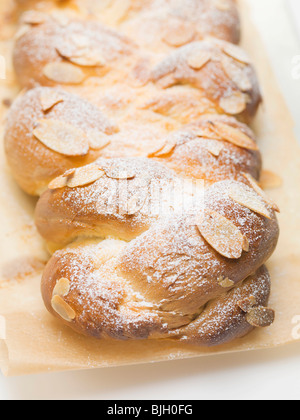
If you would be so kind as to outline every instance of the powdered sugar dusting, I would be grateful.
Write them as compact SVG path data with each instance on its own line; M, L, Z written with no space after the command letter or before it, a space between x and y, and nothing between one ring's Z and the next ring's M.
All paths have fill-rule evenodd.
M235 2L231 0L146 0L133 0L124 2L111 1L100 4L99 19L135 39L140 48L133 41L93 20L81 21L73 18L66 24L51 18L27 31L17 42L15 64L24 85L52 84L35 69L48 63L68 61L79 66L85 82L69 89L91 100L96 106L62 91L60 100L43 112L39 90L27 93L25 109L21 98L13 107L14 114L19 114L17 123L9 116L8 132L14 128L25 131L27 138L32 140L32 130L40 118L67 118L69 123L88 133L92 129L111 137L111 144L99 154L103 157L95 162L104 173L81 185L67 186L47 191L40 200L37 211L37 221L40 231L49 241L62 246L74 241L69 247L55 253L50 263L56 269L43 279L54 286L61 277L70 280L70 290L65 299L77 316L73 327L88 335L121 339L175 336L185 341L195 338L201 343L218 344L250 329L237 304L237 300L251 293L260 305L265 305L269 294L269 276L263 269L244 283L245 278L257 271L274 250L278 234L276 218L270 204L248 187L242 187L235 180L246 182L243 172L258 178L260 170L260 154L231 143L209 129L218 113L234 114L246 119L255 113L261 99L255 72L243 53L223 42L210 39L198 42L209 35L236 42L239 38L239 22ZM229 255L228 237L219 226L225 219L241 249ZM253 137L247 128L232 119L224 123ZM86 5L97 13L97 4L78 1L84 11ZM209 57L200 63L191 56L207 52ZM40 150L31 142L27 150L38 157ZM243 188L243 200L234 199L232 192ZM255 196L255 208L244 205L249 196ZM33 70L28 79L22 77L22 68ZM201 121L197 121L203 112L216 114ZM158 146L159 153L150 153L149 145ZM119 128L105 116L117 117ZM255 210L265 207L270 218ZM208 233L219 236L217 241L208 239ZM213 221L203 216L208 213L216 215ZM194 180L207 181L205 189L203 183Z

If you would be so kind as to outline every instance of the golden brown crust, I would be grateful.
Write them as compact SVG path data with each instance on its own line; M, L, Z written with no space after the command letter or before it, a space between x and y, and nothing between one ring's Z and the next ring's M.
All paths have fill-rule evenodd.
M137 42L147 48L156 51L165 51L171 48L176 48L192 41L201 40L209 36L211 36L237 44L240 40L240 25L239 16L235 1L229 0L214 1L208 0L190 0L182 2L175 0L166 0L160 1L154 0L146 2L134 2L137 3L143 3L143 7L138 8L125 18L121 25L121 29L130 36L134 35L138 41Z
M60 247L67 244L79 236L94 236L103 237L114 236L129 241L149 228L151 223L158 218L157 208L170 215L182 212L186 197L188 205L191 197L195 194L194 200L202 194L203 182L200 178L198 186L192 179L186 180L167 168L161 163L156 163L143 158L128 158L126 159L98 160L92 165L101 170L100 177L96 179L88 174L81 183L77 187L69 186L64 181L50 188L41 196L36 209L36 224L41 234L47 241ZM129 211L129 215L126 206L133 197L137 199L136 208L143 207L136 214ZM68 178L71 180L77 177L76 171ZM227 179L230 179L231 168L229 165ZM178 196L178 202L171 199ZM197 186L201 187L200 193ZM67 176L62 180L68 180Z
M225 294L209 303L199 317L197 318L187 326L171 333L172 337L183 342L195 344L209 347L224 344L236 339L244 336L251 332L254 328L247 320L247 312L241 308L241 302L250 302L251 308L267 307L271 290L271 283L270 276L265 266L263 266L253 275L248 278L237 287ZM274 321L274 313L269 321Z
M33 87L37 85L51 86L62 85L76 85L80 84L89 77L101 77L108 71L117 67L126 67L125 60L130 58L135 49L135 44L125 37L95 21L75 20L67 20L67 24L63 24L50 15L45 14L40 24L30 25L25 33L17 39L14 54L14 65L19 82L24 87Z
M248 56L238 47L219 40L210 39L205 41L191 43L177 50L157 65L152 74L153 81L163 88L167 88L176 85L186 85L191 86L205 92L205 96L214 103L219 112L237 116L246 122L250 122L255 115L262 99L258 82L254 69Z
M255 149L255 138L253 132L245 125L231 117L215 115L206 115L193 123L183 127L182 130L173 133L166 139L164 148L149 155L154 159L164 164L178 173L191 178L200 179L204 180L209 183L230 179L242 182L245 182L244 172L259 181L262 163L261 155L258 149ZM221 136L217 132L217 127L237 130L237 134L240 139L245 135L254 142L252 150L246 147L239 145L233 141L232 133L227 139Z
M225 181L215 184L204 192L204 216L208 210L213 210L232 222L249 242L249 246L238 259L225 257L207 242L207 236L199 235L199 225L202 221L201 211L199 218L190 215L180 218L174 218L170 223L162 224L154 224L147 232L130 243L120 257L122 274L129 282L138 283L139 291L150 300L163 306L165 310L179 310L184 313L188 311L196 312L198 308L224 291L223 287L219 285L218 278L231 279L232 285L237 284L259 268L268 259L275 249L278 238L278 226L274 211L270 219L253 212L235 202L230 196L231 192L241 187L239 183ZM214 220L208 219L203 224L213 226ZM251 191L246 188L246 194Z
M211 301L205 308L199 308L199 311L191 316L166 311L149 302L122 280L115 271L117 264L110 250L111 245L114 249L117 244L109 243L103 243L101 249L89 249L89 255L76 252L57 253L50 262L43 276L48 276L49 282L42 282L42 292L45 303L49 311L55 316L58 316L51 304L56 284L63 275L71 279L69 292L63 297L63 301L77 314L73 320L64 319L65 324L82 334L98 338L131 339L140 339L155 338L174 339L202 346L213 346L222 344L243 336L255 329L247 320L247 313L240 308L240 302L248 299L254 307L267 306L270 294L270 275L264 266L235 288ZM78 265L82 269L80 273L75 274ZM100 261L103 271L96 268ZM110 274L110 281L107 281L106 273ZM83 287L84 282L88 282L89 287Z
M65 13L75 11L82 16L95 16L101 21L112 26L120 26L121 31L136 38L141 45L151 49L163 49L175 47L178 42L182 43L190 38L200 40L208 36L213 36L234 43L238 43L240 39L240 20L235 0L190 0L182 2L175 0L112 0L108 1L98 0L16 0L22 11L38 5L38 9L46 12L56 7L59 11L62 7ZM181 31L181 41L177 36Z
M270 294L270 277L267 269L263 267L232 290L226 291L211 301L204 307L199 307L197 312L189 315L167 310L154 304L143 297L136 288L126 282L118 273L118 265L115 255L125 245L105 240L101 245L91 245L82 251L78 248L74 250L70 249L56 253L47 266L42 284L42 293L45 304L50 313L59 318L67 325L79 333L101 339L110 338L121 340L157 338L164 339L174 339L201 346L214 346L222 344L250 333L254 328L247 320L247 313L240 308L240 303L248 299L253 307L266 307ZM70 311L71 319L64 315L65 319L61 318L53 307L54 298L58 292L57 285L62 277L68 279L68 289L61 299L67 304ZM55 309L61 310L59 306Z
M52 86L62 85L69 88L75 87L80 92L84 92L83 87L98 79L105 87L119 83L124 84L124 79L129 78L137 86L148 86L154 97L157 96L156 90L182 84L193 87L219 112L237 116L247 122L253 118L261 101L261 95L256 75L248 57L242 49L227 42L211 38L206 40L191 43L176 50L170 54L166 51L164 59L157 63L161 56L139 48L127 38L92 20L79 20L71 19L67 25L63 25L50 16L45 15L45 21L39 24L33 25L17 40L14 55L14 64L19 82L24 87L32 87L37 85ZM186 92L197 100L197 91L191 95L191 89ZM139 89L134 95L140 95Z
M37 227L46 240L60 247L80 237L80 242L54 254L43 277L43 293L46 306L57 316L66 320L77 331L100 338L107 336L120 339L159 337L176 336L174 329L191 324L191 335L183 331L184 340L207 345L219 344L216 339L204 343L204 337L194 338L193 322L202 313L198 321L203 323L204 314L208 312L207 320L213 316L213 309L202 312L202 308L209 302L224 302L224 324L232 323L234 329L227 334L219 327L220 340L230 339L252 329L241 316L242 326L229 316L232 311L232 298L227 299L227 292L237 285L235 296L244 297L244 288L239 289L242 282L261 267L274 251L278 238L278 225L273 208L256 192L243 184L232 181L219 182L205 190L189 181L185 181L160 164L143 159L133 159L109 161L101 160L97 162L104 173L100 179L92 183L75 187L63 187L50 190L43 195L38 204L36 214ZM206 233L216 222L211 218L215 215L223 222L232 223L243 239L239 256L222 256L224 247L236 248L236 240L217 230L212 232L213 242ZM61 278L68 279L74 294L60 302L53 301L54 289ZM115 290L107 309L99 308L95 293L105 293L100 285L103 281L108 290ZM262 281L256 284L257 294L263 297L257 303L261 305L267 302L269 291L265 284L266 276L262 276ZM61 313L64 302L71 308L72 319ZM128 203L132 203L132 197L136 200L133 209L128 207ZM88 237L92 237L96 240L88 244ZM85 316L87 307L91 312Z
M82 98L60 89L42 87L31 90L21 95L13 105L8 115L5 136L5 149L12 172L20 186L29 194L40 195L47 187L50 181L70 169L83 166L94 161L100 156L107 158L129 156L149 156L180 173L184 173L188 176L213 182L229 178L245 182L242 173L248 173L258 180L261 168L261 157L258 150L251 150L232 143L216 133L216 125L221 124L238 130L237 136L243 138L244 134L254 140L254 135L248 127L231 117L212 115L202 116L193 123L170 133L164 127L164 117L156 117L156 126L150 121L140 121L139 124L130 121L121 125L107 118L98 108ZM56 144L41 142L44 138L42 130L44 126L46 131L54 130L58 121L64 124L67 131L72 129L72 141L58 149ZM89 151L83 156L68 156L72 144L76 151L85 137L90 143ZM167 153L163 153L163 144L173 144L173 148ZM144 110L145 117L151 117L153 112Z
M42 279L42 292L46 307L55 316L80 333L98 338L129 339L171 339L198 345L210 346L222 344L249 333L253 328L270 326L274 319L274 311L266 307L270 293L270 277L264 265L276 247L279 231L276 215L277 207L258 186L262 162L253 132L244 124L253 120L262 99L256 74L249 58L243 50L233 44L238 42L240 34L239 19L235 1L231 0L132 0L92 1L72 0L58 6L57 2L45 1L39 5L39 11L24 14L14 53L14 64L19 82L23 87L33 88L17 100L9 115L5 138L6 152L15 177L24 190L32 194L41 194L35 216L37 228L52 250L58 249L49 261Z
M14 56L14 62L17 75L22 86L29 87L37 85L61 87L88 100L106 114L99 119L110 118L117 119L120 133L107 140L110 146L75 159L65 158L70 149L54 148L55 155L42 147L35 134L40 131L34 126L25 127L22 118L13 106L6 136L6 148L9 161L16 179L25 191L35 195L41 194L48 182L72 167L85 165L98 157L145 156L150 152L149 145L155 149L165 137L185 124L198 121L205 114L227 114L248 122L253 118L261 101L260 90L256 76L247 56L241 49L224 41L212 39L193 43L178 49L157 63L158 56L138 47L125 37L94 20L66 17L66 22L52 14L32 12L22 17L27 29L17 38ZM260 154L235 149L227 144L222 151L210 153L217 147L211 140L207 146L210 150L208 155L203 141L199 151L210 171L205 178L214 181L223 179L228 173L227 166L234 169L230 178L240 179L240 170L258 178ZM53 118L70 122L69 114L58 114L66 101L62 100L43 111L51 122L53 131L60 129L52 123ZM31 96L38 95L40 91L32 90L16 103L19 108L26 108L36 123L40 120L39 108L32 108ZM192 176L203 177L205 164L189 158L182 169L187 172L193 166ZM180 168L185 153L182 147L179 162L175 153L169 164L176 170ZM27 142L27 135L34 139L35 147L31 145L24 155L24 146ZM78 99L76 103L76 115L85 104ZM90 129L87 125L90 119L86 118L85 132L95 129L92 122ZM73 132L79 128L72 123L66 130ZM201 144L197 143L192 158ZM49 90L49 95L60 95ZM211 157L217 153L218 160ZM233 164L228 165L228 156ZM26 179L33 175L35 180ZM225 165L223 172L222 155ZM95 115L99 115L99 110L95 110Z
M43 144L34 134L41 121L60 121L75 127L79 133L79 141L82 132L85 134L97 132L109 138L117 129L116 125L104 116L96 107L80 98L61 90L53 90L46 88L38 88L21 95L13 105L8 116L5 133L5 147L7 158L13 173L20 186L29 194L38 195L44 191L51 180L67 170L85 165L95 160L100 155L101 151L90 148L88 153L83 156L68 156L53 150ZM46 108L54 102L59 101L49 109L43 110L43 101L49 101ZM70 140L75 142L74 138Z

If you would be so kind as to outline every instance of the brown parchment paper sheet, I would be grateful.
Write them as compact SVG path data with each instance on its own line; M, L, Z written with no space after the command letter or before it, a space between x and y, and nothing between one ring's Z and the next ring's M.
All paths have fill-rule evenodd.
M50 371L72 370L160 361L224 353L275 347L299 340L300 292L300 158L300 149L293 132L294 124L286 105L279 91L260 39L256 30L249 21L249 12L243 2L241 9L243 20L243 45L253 58L263 87L265 103L254 125L264 157L265 168L279 174L283 181L282 187L270 191L270 195L277 201L281 209L279 217L281 228L281 238L276 252L268 264L272 276L273 286L270 306L276 310L277 316L275 324L269 328L255 331L250 335L231 344L213 349L203 349L165 341L118 342L108 341L98 341L80 336L61 324L47 313L43 305L40 294L40 280L43 263L48 257L43 244L36 231L32 219L35 201L21 192L12 179L6 164L2 146L0 154L0 230L1 234L0 271L0 367L5 375L17 375ZM6 84L0 84L0 98L1 114L6 115L1 100L13 97L15 88L12 72L8 61L8 76ZM11 41L0 43L1 53L10 58Z

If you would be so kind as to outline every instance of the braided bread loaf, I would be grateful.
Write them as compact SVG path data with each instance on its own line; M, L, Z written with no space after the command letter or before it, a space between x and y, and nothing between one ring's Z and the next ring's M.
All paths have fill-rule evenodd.
M64 11L64 17L55 10L56 17L59 16L64 21L66 12L71 14L76 10L80 16L95 18L106 25L116 27L134 39L138 39L139 43L148 48L178 47L195 40L200 40L206 37L211 36L234 43L238 43L240 39L240 20L235 0L188 0L184 1L172 0L16 0L21 10L36 7L40 11L53 11L53 5L67 7Z
M81 166L93 160L98 156L124 156L124 146L131 154L147 156L149 142L155 149L155 141L159 144L173 131L202 118L203 114L228 114L248 123L255 115L261 100L260 90L254 69L245 53L234 45L213 39L192 43L168 54L166 58L146 53L126 38L96 22L72 20L67 26L63 26L47 14L42 23L33 25L16 43L14 59L17 76L22 86L29 88L38 85L63 87L65 91L57 90L36 90L20 96L9 113L5 139L7 154L16 179L28 193L39 195L54 177L75 166ZM51 147L48 138L43 149L41 132L52 130L57 133L61 125L56 120L72 123L72 127L65 126L63 135L69 131L74 137L74 143L80 136L79 149L75 145L73 150ZM82 139L87 134L89 138L92 130L95 139L90 147L81 148ZM216 133L212 132L207 137L216 138ZM240 126L241 130L249 133L248 128ZM78 41L83 46L78 50ZM74 136L74 126L78 132ZM93 108L90 102L99 108ZM104 114L100 115L99 107ZM106 151L103 146L109 145Z
M239 41L239 18L234 0L195 0L185 1L166 0L77 2L64 2L69 8L55 9L52 2L45 2L39 10L24 13L14 52L14 65L19 83L25 89L16 100L8 115L5 136L5 148L12 172L20 186L29 194L41 196L37 205L35 219L38 230L54 253L47 266L42 279L42 293L47 309L77 332L99 338L130 339L172 339L208 346L221 344L243 336L255 328L269 326L274 320L274 311L267 307L270 294L270 276L264 265L276 247L279 231L276 215L277 207L259 187L262 159L254 134L246 124L253 120L261 101L260 87L248 54L234 44Z

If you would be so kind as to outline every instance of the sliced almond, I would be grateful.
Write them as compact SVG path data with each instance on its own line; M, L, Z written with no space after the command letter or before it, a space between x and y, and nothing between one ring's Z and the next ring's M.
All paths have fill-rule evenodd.
M251 90L252 88L252 83L250 79L244 69L228 58L224 58L222 61L222 66L226 74L237 86L242 92L246 92Z
M46 146L56 152L66 156L84 156L88 154L89 150L89 144L85 134L83 131L63 121L51 119L43 119L38 121L38 126L33 132L34 136Z
M237 46L231 43L224 43L226 42L222 43L222 49L224 53L238 61L245 64L251 64L251 60L247 53L244 50Z
M168 141L167 141L163 143L163 144L160 148L155 151L150 153L148 156L149 157L162 157L168 155L173 152L176 147L177 143L176 142Z
M249 310L246 317L248 323L254 327L258 328L259 327L268 327L274 323L275 318L275 314L274 310L260 306L260 307L253 308L249 309Z
M58 177L51 182L50 183L48 186L49 189L52 190L63 188L67 186L68 178L73 177L75 173L76 169L75 168L66 172L61 176Z
M111 142L109 138L109 136L102 132L95 130L89 130L87 134L88 139L90 147L95 150L99 150L103 149L108 146Z
M211 126L213 131L219 136L223 139L239 147L251 150L255 150L255 151L259 150L258 146L252 138L251 138L240 130L229 125L216 121L215 122L211 122Z
M109 7L106 11L105 14L107 21L111 22L116 24L120 22L124 19L128 12L131 6L131 1L129 0L113 0L115 1L111 2Z
M16 41L22 38L31 28L31 26L29 25L25 25L25 24L21 26L17 31L14 36L14 40L16 40Z
M105 172L99 168L100 167L94 164L93 164L80 168L76 169L73 175L74 176L68 176L67 179L66 186L70 188L82 187L95 182L101 178L105 175Z
M229 0L214 0L214 4L216 8L222 11L226 11L230 10L231 6L229 2L227 1Z
M61 297L67 296L70 290L70 282L69 280L65 278L61 278L57 283L53 291L53 296L57 295Z
M101 67L106 65L106 61L103 57L98 50L96 50L91 47L85 47L77 48L74 46L70 47L66 45L61 46L57 47L57 51L62 57L67 59L74 64L81 66L88 67Z
M212 56L211 52L207 51L200 50L198 51L196 53L196 51L189 56L187 62L189 66L190 67L195 70L199 70L202 68L211 60Z
M243 175L247 180L251 186L264 200L273 210L280 213L280 210L276 203L268 197L264 190L260 187L256 180L249 174L243 173Z
M72 168L74 169L71 169L67 171L63 174L63 177L68 178L74 176L76 169L77 168Z
M247 187L242 184L235 184L231 189L229 196L237 203L269 219L272 219L272 215L268 209L265 205L261 197L254 191L249 190Z
M248 96L238 91L229 96L223 97L221 98L219 103L221 108L228 114L233 115L237 115L241 113L246 110L248 100Z
M250 248L250 243L247 237L245 236L244 235L244 240L243 249L245 252L249 252Z
M232 259L239 259L243 253L245 240L244 236L241 232L231 221L214 211L210 210L206 210L203 218L198 225L198 229L204 238L218 253L227 258Z
M156 157L157 153L158 153L165 147L166 143L166 141L162 141L164 142L160 142L160 145L154 149L152 151L148 153L147 157Z
M260 183L263 189L272 189L281 187L283 185L283 181L281 177L271 171L267 170L263 170L261 176Z
M172 73L165 75L158 79L156 79L156 82L159 87L163 89L167 89L167 88L171 87L177 83L176 78L174 74Z
M127 180L135 178L136 175L134 171L128 168L129 169L118 168L120 167L114 167L113 166L109 167L103 168L107 177L112 179L123 180Z
M72 64L64 62L53 62L46 65L43 70L43 74L51 81L62 84L78 84L82 83L85 78L85 75L81 69L77 67Z
M70 48L74 49L86 49L91 48L91 38L88 36L81 34L78 33L74 34L74 32L71 37L66 40L64 44Z
M238 307L241 309L242 309L243 312L248 313L250 309L254 307L256 304L256 298L253 296L251 296L237 302Z
M69 57L69 61L70 61L74 64L85 67L103 67L107 64L105 60L100 54L95 51L85 51L80 54L81 55Z
M70 23L70 17L63 11L59 11L61 10L54 9L50 14L51 16L60 26L65 27Z
M164 32L163 41L169 45L175 47L179 47L184 45L192 41L196 33L194 29L191 24L183 21L177 21L169 22Z
M132 84L136 87L142 87L146 85L150 82L151 78L151 68L150 63L148 59L141 59L137 64L133 70L131 74L131 80Z
M52 298L51 303L51 305L54 311L63 319L68 322L72 322L76 317L76 313L71 306L66 303L60 296L56 295Z
M129 199L127 204L126 205L125 213L128 215L134 215L141 211L145 204L146 198L147 197L142 197L135 195Z
M56 178L48 184L48 189L53 190L60 189L66 187L67 183L67 178L63 176L61 176Z
M220 136L210 128L203 127L199 128L195 127L197 128L192 128L193 133L198 137L203 138L211 139L216 140L222 140L222 137Z
M218 157L223 149L224 149L224 145L220 141L216 140L211 140L207 146L207 149L213 156Z
M220 277L218 280L219 285L223 288L230 288L234 286L236 284L233 281L228 278Z
M100 0L102 1L98 4L97 2L97 10L101 11L102 12L106 9L112 6L112 4L114 0Z
M42 93L40 98L43 111L46 112L48 111L56 105L64 101L64 98L62 94L56 91L52 90L48 90Z
M38 25L46 22L48 19L47 15L44 13L32 10L24 13L21 19L22 22L26 24L33 25Z

